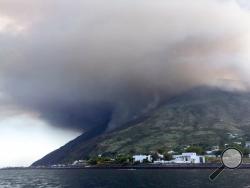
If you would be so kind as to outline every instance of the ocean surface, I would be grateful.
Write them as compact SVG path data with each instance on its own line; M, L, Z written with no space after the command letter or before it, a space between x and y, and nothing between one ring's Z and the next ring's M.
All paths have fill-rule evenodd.
M70 169L68 170L0 170L0 188L73 188L169 188L181 188L185 187L196 188L205 188L209 187L218 188L228 187L237 188L250 188L250 170L225 170L213 183L208 180L208 177L212 170L166 170L116 170L96 170Z

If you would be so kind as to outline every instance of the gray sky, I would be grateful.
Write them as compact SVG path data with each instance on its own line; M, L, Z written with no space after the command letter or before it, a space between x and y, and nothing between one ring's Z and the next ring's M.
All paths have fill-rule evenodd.
M15 142L19 142L24 135L36 132L41 132L40 136L47 135L52 135L42 153L44 154L77 135L81 132L97 126L104 126L111 130L125 122L154 107L162 100L193 87L201 85L216 86L233 89L249 90L250 22L249 5L247 1L225 0L136 0L130 1L118 0L77 0L73 1L59 0L52 1L46 0L39 0L35 1L3 0L0 4L0 105L0 134L7 126L10 131L0 138L0 143L5 143L5 148L15 147ZM23 162L14 164L26 164L37 157L26 146L26 153L31 157ZM5 164L7 156L0 156L0 166ZM13 138L11 146L6 140L15 134L20 135ZM46 131L38 131L34 129L35 124L42 129L46 126ZM7 122L17 120L22 117L26 119L14 124ZM19 126L28 126L27 131L20 131ZM27 136L27 140L33 140L33 136ZM19 151L15 158L19 160ZM35 123L26 123L34 120Z

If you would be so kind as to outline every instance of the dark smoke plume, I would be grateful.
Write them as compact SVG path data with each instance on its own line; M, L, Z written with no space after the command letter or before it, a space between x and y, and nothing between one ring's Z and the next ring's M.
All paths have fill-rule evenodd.
M248 89L249 51L250 13L235 1L209 0L131 0L127 1L107 0L91 0L75 1L57 0L53 1L45 0L31 1L5 0L0 2L0 43L1 47L0 82L1 100L24 110L36 112L53 126L60 126L64 128L87 130L97 126L101 126L111 130L154 108L167 98L196 86L203 85L229 87L223 80L236 80L229 88Z

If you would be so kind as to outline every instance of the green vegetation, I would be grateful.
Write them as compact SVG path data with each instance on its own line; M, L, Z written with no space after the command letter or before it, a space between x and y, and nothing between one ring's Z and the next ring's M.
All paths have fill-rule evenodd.
M162 106L154 111L140 122L132 126L114 132L102 137L102 138L96 149L91 153L94 154L101 153L106 151L122 153L130 153L130 151L134 151L134 153L146 153L152 151L157 151L161 154L163 150L173 150L179 153L186 151L183 148L188 145L202 147L204 151L198 151L197 153L201 154L210 147L216 145L224 146L224 144L229 144L235 141L239 141L238 138L230 138L227 133L229 132L237 135L244 140L246 136L246 133L250 132L249 120L250 108L250 96L240 96L242 95L231 96L224 93L210 98L196 98L191 100L177 99L173 102ZM248 110L246 114L245 108Z
M164 160L169 161L173 159L172 154L165 153L164 156Z
M172 150L178 153L189 151L193 151L203 155L204 150L209 150L211 146L219 145L222 149L226 144L231 145L235 142L241 142L243 146L245 140L250 140L250 94L228 92L214 89L209 89L195 89L182 95L176 97L145 115L139 119L111 132L106 132L92 139L77 142L73 147L69 144L69 149L62 152L62 148L47 157L47 161L55 158L57 163L66 162L71 162L78 159L85 159L90 156L97 156L100 154L141 154L157 152L164 154L164 152ZM123 163L127 162L122 156L115 160ZM249 153L249 150L241 148L245 156ZM101 162L97 158L93 163ZM216 155L220 155L221 151L217 151ZM186 147L191 145L191 149Z
M91 165L103 164L107 164L111 163L111 158L105 157L92 157L92 158L88 160L88 163Z
M133 159L132 160L132 156L128 155L118 155L115 159L115 163L120 164L127 164L131 163Z
M129 155L117 155L114 159L110 157L100 156L96 157L92 157L88 160L88 164L93 165L103 165L116 164L120 164L124 165L128 164L132 164L133 161L131 156Z
M186 151L187 152L194 152L200 155L204 155L205 154L205 150L201 147L197 146L191 146L187 148Z

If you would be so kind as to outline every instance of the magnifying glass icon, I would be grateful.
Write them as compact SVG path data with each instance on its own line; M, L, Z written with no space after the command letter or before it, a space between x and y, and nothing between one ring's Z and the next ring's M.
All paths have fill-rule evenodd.
M211 174L210 174L209 178L211 181L215 180L215 179L225 168L234 169L239 167L242 163L242 154L238 149L234 148L226 148L228 149L224 150L221 156L222 165Z

